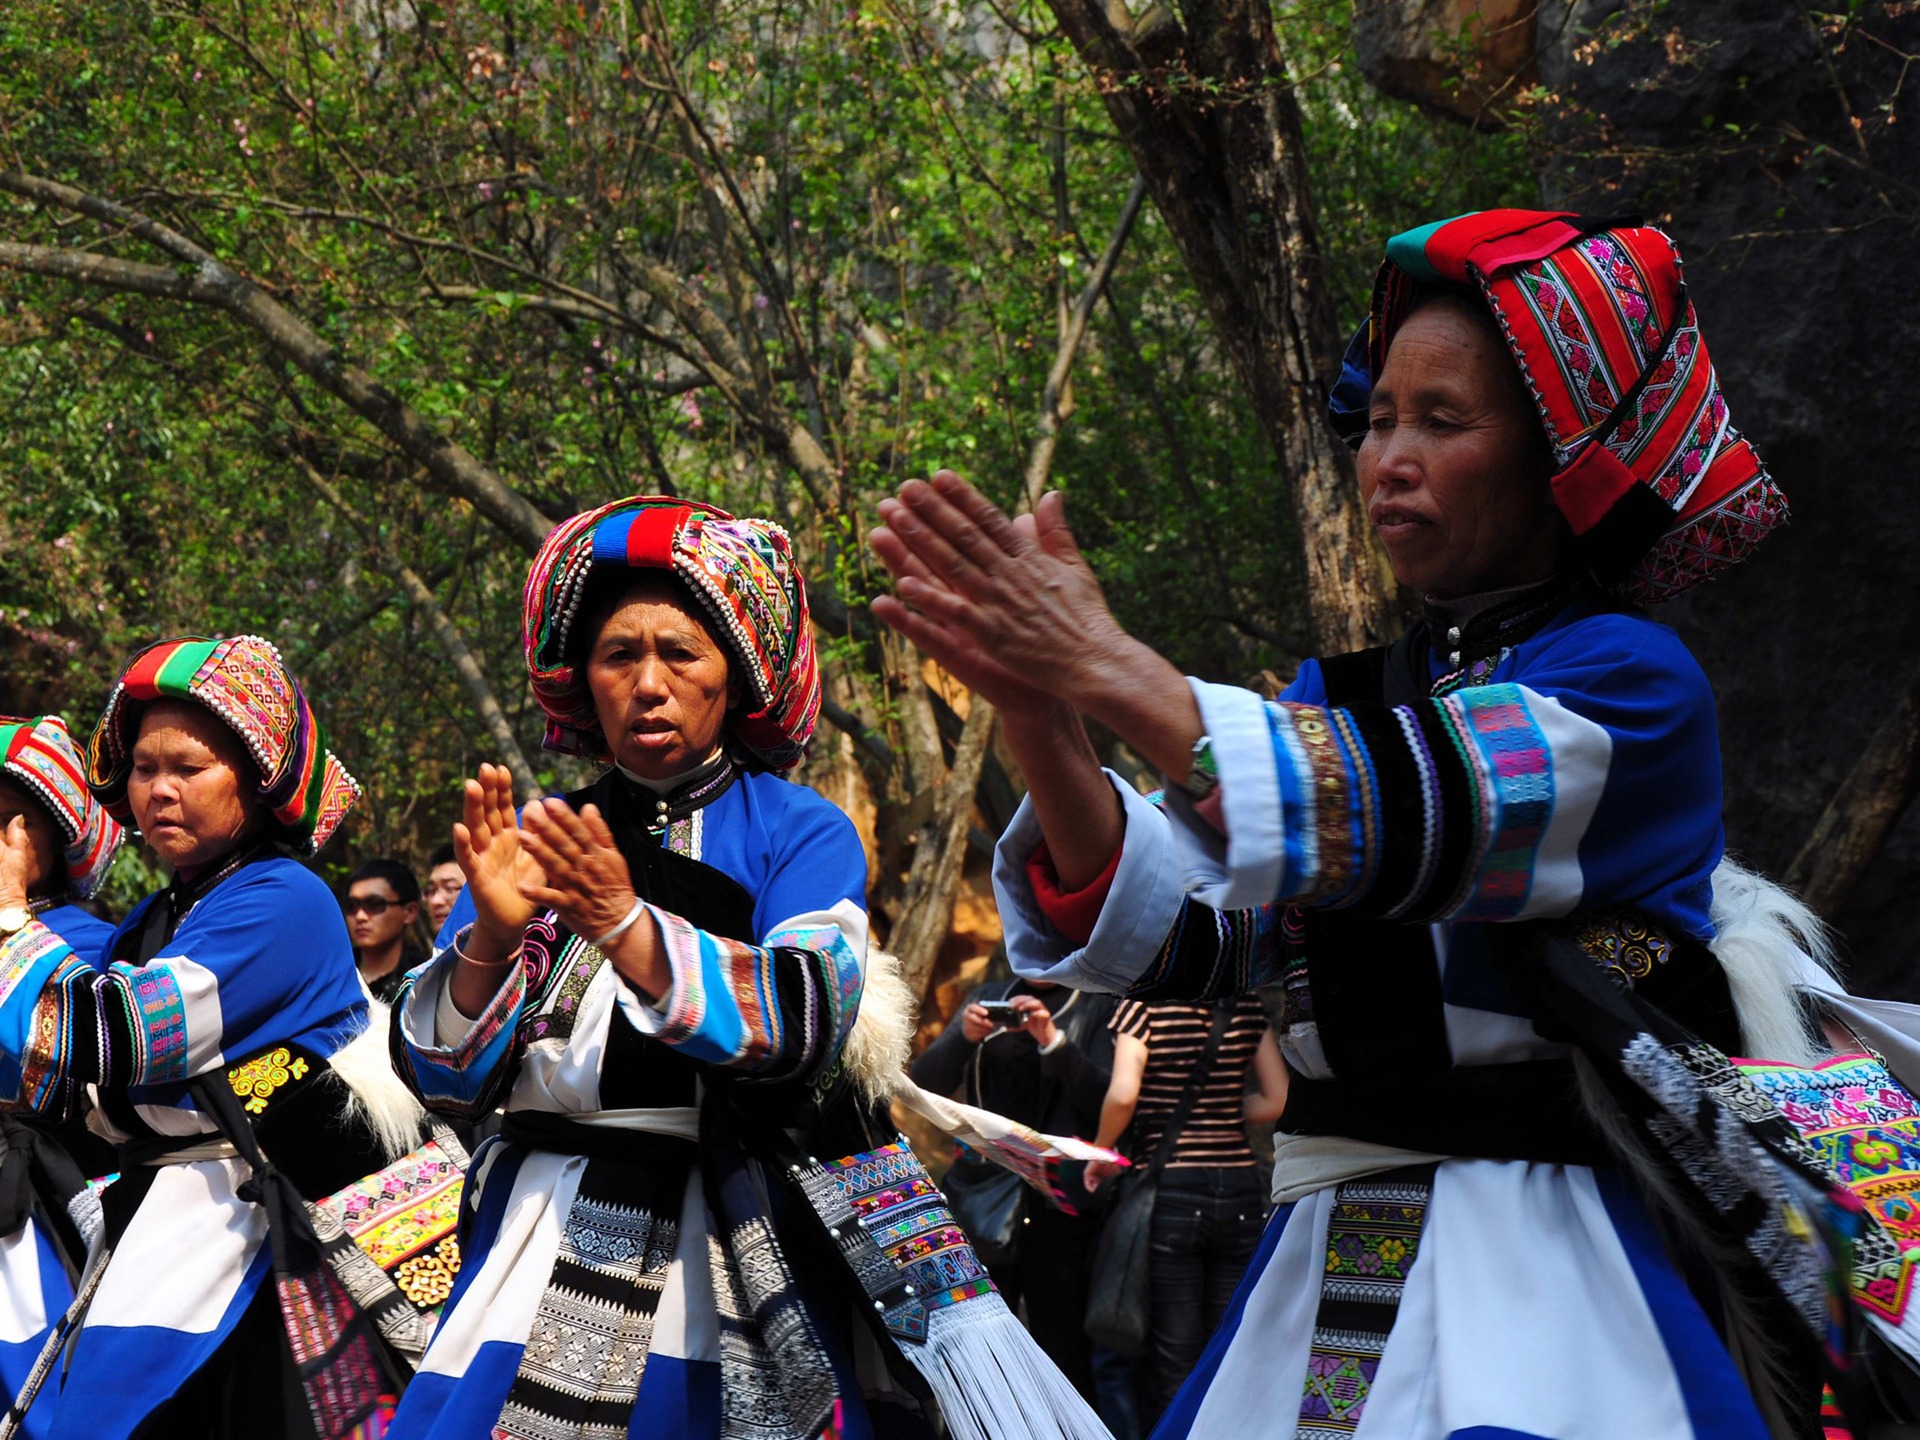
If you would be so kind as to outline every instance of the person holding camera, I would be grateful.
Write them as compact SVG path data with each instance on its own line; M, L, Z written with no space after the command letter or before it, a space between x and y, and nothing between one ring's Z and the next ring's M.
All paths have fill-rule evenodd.
M956 1019L911 1065L912 1080L929 1091L949 1095L1048 1133L1089 1137L1096 1131L1112 1065L1114 997L1032 981L1006 980L984 983L969 996ZM1012 1172L964 1150L943 1182L950 1203L1009 1307L1025 1301L1027 1326L1034 1339L1085 1397L1094 1395L1090 1344L1084 1328L1088 1264L1099 1227L1098 1216L1057 1211Z

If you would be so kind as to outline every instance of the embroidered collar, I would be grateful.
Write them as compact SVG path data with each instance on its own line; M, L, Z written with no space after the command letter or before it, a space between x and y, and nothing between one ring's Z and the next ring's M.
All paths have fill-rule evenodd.
M1564 608L1582 583L1578 576L1558 576L1544 582L1443 601L1428 599L1422 602L1431 647L1450 676L1463 670L1485 669L1488 673L1506 651L1535 633Z
M29 915L37 917L51 910L74 902L76 897L72 891L63 891L56 894L47 895L28 901L27 908Z
M662 782L642 777L616 765L616 782L626 789L636 808L646 814L646 827L654 832L666 828L670 822L685 819L721 797L738 776L739 771L728 751L724 747L711 758L690 771Z

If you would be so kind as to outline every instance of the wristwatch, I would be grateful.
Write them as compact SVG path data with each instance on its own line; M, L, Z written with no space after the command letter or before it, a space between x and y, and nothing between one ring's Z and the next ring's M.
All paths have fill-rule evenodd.
M1188 775L1181 788L1195 802L1205 800L1218 788L1219 778L1218 767L1210 736L1203 734L1194 744L1191 752Z
M9 937L25 927L33 917L29 907L21 905L11 905L0 909L0 938Z

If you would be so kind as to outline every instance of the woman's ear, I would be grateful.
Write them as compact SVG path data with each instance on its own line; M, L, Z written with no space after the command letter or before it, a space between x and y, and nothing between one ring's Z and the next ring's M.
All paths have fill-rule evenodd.
M737 669L730 665L727 681L727 710L731 711L740 706L744 697L744 685L743 680Z

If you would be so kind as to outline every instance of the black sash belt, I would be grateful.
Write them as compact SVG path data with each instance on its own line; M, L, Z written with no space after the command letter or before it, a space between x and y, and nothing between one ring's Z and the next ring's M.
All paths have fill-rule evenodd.
M690 1164L696 1153L695 1143L690 1139L641 1130L584 1124L559 1113L513 1109L503 1114L501 1139L541 1151L631 1164L668 1163L684 1167Z
M1614 1164L1608 1148L1580 1105L1571 1061L1550 1059L1493 1065L1458 1067L1417 1081L1316 1080L1290 1073L1288 1099L1276 1129L1289 1134L1335 1136L1447 1156L1588 1165Z

